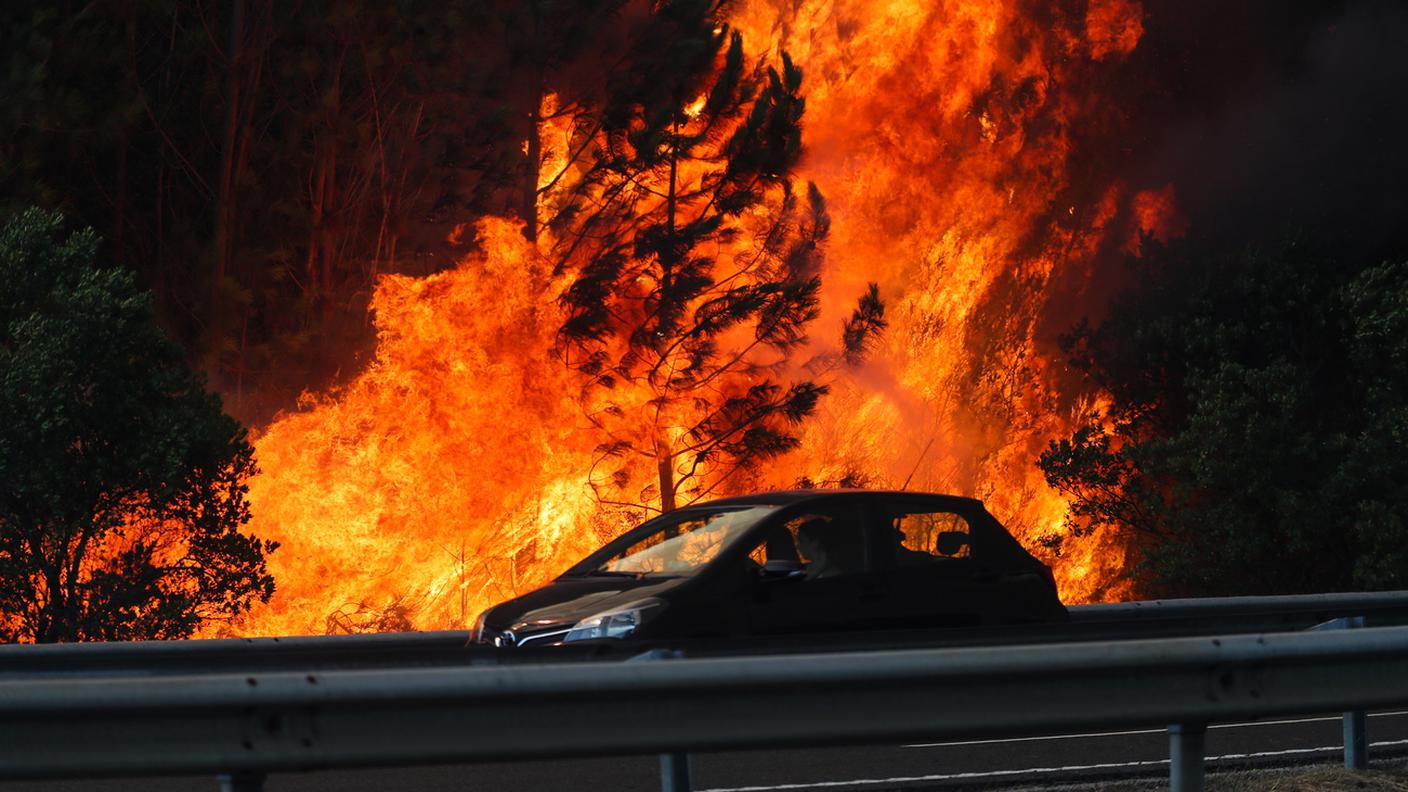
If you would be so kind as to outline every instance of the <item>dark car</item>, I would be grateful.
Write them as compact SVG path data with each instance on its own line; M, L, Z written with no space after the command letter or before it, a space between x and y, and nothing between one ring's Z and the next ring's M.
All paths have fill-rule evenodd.
M548 585L484 611L474 628L474 641L502 646L536 646L588 640L625 639L655 640L841 632L857 630L958 627L1063 621L1067 618L1049 568L1028 553L975 499L931 494L843 490L808 490L743 496L689 506L648 521L596 551Z

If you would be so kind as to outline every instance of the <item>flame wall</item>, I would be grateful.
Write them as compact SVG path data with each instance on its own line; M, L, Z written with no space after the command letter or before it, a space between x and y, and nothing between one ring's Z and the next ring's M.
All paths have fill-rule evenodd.
M1140 6L1131 0L1051 4L1011 0L752 0L737 8L733 22L758 54L785 47L806 72L805 173L828 196L834 223L824 276L827 309L813 330L817 337L834 335L866 281L879 280L892 326L867 367L837 382L806 430L803 448L772 471L768 484L787 487L803 475L820 482L858 475L877 485L977 495L1027 543L1060 528L1066 504L1041 481L1035 457L1089 403L1065 383L1053 331L1086 295L1098 250L1138 240L1136 229L1163 235L1177 231L1172 191L1129 195L1116 179L1073 173L1073 150L1090 131L1119 123L1098 86L1138 44L1143 31ZM626 523L597 511L585 485L595 443L572 399L579 388L549 352L557 322L554 282L536 253L506 221L485 221L480 227L485 253L429 278L386 277L373 298L379 342L374 363L348 386L277 420L255 442L263 472L250 485L255 533L283 542L271 562L280 592L241 629L264 634L464 626L480 608L551 577ZM1122 595L1114 576L1124 560L1113 544L1084 542L1055 565L1068 602Z
M604 537L592 531L581 473L591 464L592 438L579 434L573 384L548 350L559 322L552 281L541 259L513 223L494 220L480 225L485 255L466 260L452 270L425 278L390 276L381 279L372 302L379 339L371 366L332 398L308 398L302 409L275 422L255 443L263 472L250 482L255 532L283 543L270 562L280 589L271 604L254 615L251 632L289 634L463 626L484 604L504 598L559 571L539 557L568 558L594 550Z
M1112 234L1130 232L1114 220L1132 200L1114 180L1093 186L1073 180L1073 149L1093 128L1114 125L1107 98L1092 90L1137 44L1143 31L1139 4L1122 0L1059 4L1010 2L813 2L800 4L754 0L737 17L746 39L786 48L807 71L806 173L826 192L835 218L825 277L835 322L863 280L879 279L893 323L885 345L866 370L838 387L821 420L812 424L797 467L825 479L860 471L882 484L978 495L1026 541L1060 529L1066 505L1043 481L1033 462L1048 440L1061 434L1073 412L1089 406L1062 385L1063 364L1051 334L1053 297L1082 303L1094 256ZM1075 546L1056 568L1065 598L1076 601L1117 596L1124 590L1110 587L1124 560L1116 545L1094 541ZM1174 209L1172 192L1137 196L1142 230L1165 234Z

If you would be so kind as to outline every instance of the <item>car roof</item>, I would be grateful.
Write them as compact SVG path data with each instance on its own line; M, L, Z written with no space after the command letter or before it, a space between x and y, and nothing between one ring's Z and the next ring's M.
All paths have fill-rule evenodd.
M746 506L753 505L784 506L807 502L859 496L866 499L890 497L937 499L955 508L972 507L982 508L981 500L966 497L925 492L842 488L828 489L781 490L737 496L692 504L686 508L707 508L721 506Z

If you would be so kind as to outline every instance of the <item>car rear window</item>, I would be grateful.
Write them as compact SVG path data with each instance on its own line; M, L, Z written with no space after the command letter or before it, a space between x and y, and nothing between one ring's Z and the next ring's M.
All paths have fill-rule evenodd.
M970 525L966 518L955 512L940 510L907 510L892 515L889 527L893 534L896 562L900 565L941 561L947 559L962 559L972 557L972 534Z

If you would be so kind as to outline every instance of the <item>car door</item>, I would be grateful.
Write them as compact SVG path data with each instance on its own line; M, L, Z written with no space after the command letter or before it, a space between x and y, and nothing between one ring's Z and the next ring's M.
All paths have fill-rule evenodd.
M872 559L872 539L864 513L855 501L841 500L790 511L765 529L764 536L749 556L757 566L748 605L751 632L760 635L841 632L872 627L877 602L886 596Z
M889 621L898 628L937 628L973 626L991 622L1001 576L987 567L975 553L973 518L962 506L944 500L897 496L882 499L875 504L874 531L877 538L875 553L877 569L883 573Z

